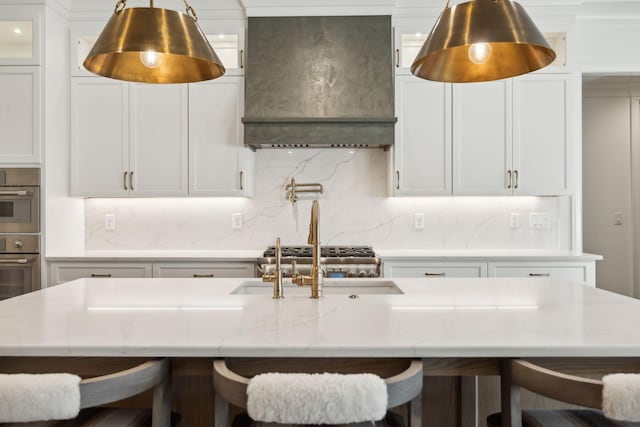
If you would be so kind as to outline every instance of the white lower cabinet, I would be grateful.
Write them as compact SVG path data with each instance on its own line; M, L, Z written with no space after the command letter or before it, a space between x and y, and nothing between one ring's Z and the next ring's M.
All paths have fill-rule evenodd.
M595 286L595 266L594 262L586 262L582 263L570 262L558 262L554 263L548 262L509 262L491 263L490 261L488 271L489 277L551 277L565 279L580 282L585 282L592 286Z
M460 262L456 263L430 262L393 262L391 263L383 263L383 273L384 277L404 278L416 278L423 277L427 278L450 277L487 277L487 264L482 262Z
M179 262L171 263L153 263L153 277L176 277L211 278L215 277L219 278L230 277L255 277L255 263L249 262L197 262L187 263Z
M393 261L387 262L383 260L383 276L389 278L443 278L486 277L551 277L586 283L595 287L595 261L584 260L574 261L503 261L491 260L441 261Z
M49 263L49 287L54 285L82 278L132 278L155 277L172 277L176 278L195 277L214 277L218 278L231 277L254 277L256 273L255 263L242 261L218 262L214 261L188 262L152 262L131 262L121 261L117 262L87 261L58 261Z
M152 263L107 262L51 262L49 265L49 286L55 285L66 282L82 278L129 278L152 277Z

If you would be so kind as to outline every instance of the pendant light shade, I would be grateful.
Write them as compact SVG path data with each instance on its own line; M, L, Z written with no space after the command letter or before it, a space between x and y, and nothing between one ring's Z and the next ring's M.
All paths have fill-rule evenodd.
M118 8L127 2L122 0L116 5L116 10L83 63L86 69L96 74L116 79L135 82L158 83L186 83L214 79L225 74L225 68L197 24L193 9L187 5L187 14L162 8L153 8L153 1L150 8Z
M547 66L555 59L556 55L521 5L512 0L474 0L449 7L449 1L411 66L411 71L415 76L429 80L447 82L476 82L496 80L528 73Z

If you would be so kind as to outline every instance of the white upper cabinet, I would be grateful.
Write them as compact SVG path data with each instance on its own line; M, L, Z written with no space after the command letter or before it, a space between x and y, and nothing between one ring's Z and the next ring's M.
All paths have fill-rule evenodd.
M518 171L517 189L513 193L523 195L557 195L568 194L570 190L570 144L573 128L569 125L574 122L573 115L575 109L570 104L576 95L575 79L566 74L540 74L521 77L513 80L513 136L514 140L513 169Z
M396 138L394 146L394 161L393 194L399 196L426 195L451 195L451 85L427 81L410 76L396 76L396 108L398 119L396 126Z
M426 81L410 76L396 76L396 108L399 116L394 151L393 195L440 195L565 195L571 193L571 141L575 138L577 86L580 82L575 74L544 74L535 73L513 79L490 82L447 85ZM452 87L452 96L445 88Z
M39 65L42 63L41 56L41 33L42 7L34 5L0 5L0 65Z
M0 163L39 163L41 158L40 152L41 140L41 86L40 67L7 66L0 68Z
M244 110L243 103L243 78L239 76L227 76L218 79L189 85L189 195L194 196L250 196L251 188L252 167L251 163L252 155L244 146L241 119Z
M512 142L511 131L511 86L507 80L493 82L453 84L453 144L454 194L463 195L500 195L511 194L507 171L511 169Z
M169 197L186 196L188 192L188 90L187 85L164 85L135 83L130 85L130 171L131 177L130 194L135 197L154 196L165 196Z
M128 83L104 78L80 78L72 78L71 93L71 194L77 196L127 197L129 184L129 96Z
M71 194L78 196L108 197L183 196L187 196L187 89L185 85L150 85L129 83L110 79L77 77L72 79L72 175Z

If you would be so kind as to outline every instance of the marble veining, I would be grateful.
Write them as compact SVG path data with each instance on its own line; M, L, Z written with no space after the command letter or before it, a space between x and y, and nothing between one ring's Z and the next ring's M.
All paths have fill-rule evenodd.
M299 201L292 205L286 198L285 185L293 178L300 183L321 183L326 191L319 196L321 216L320 238L323 245L372 245L376 248L498 250L521 249L560 251L570 249L570 199L566 197L435 197L413 198L388 197L388 153L382 150L315 149L257 150L256 155L254 198L86 199L85 204L85 250L187 250L262 249L280 237L285 245L305 244L307 236L311 196L302 194ZM548 212L551 217L550 229L536 229L529 227L528 215L533 212ZM108 212L116 215L116 231L104 230L104 216ZM241 230L231 230L231 213L242 213L244 225ZM425 213L425 230L413 230L414 213ZM521 228L509 228L509 216L511 212L521 213Z
M269 295L234 295L230 293L247 279L146 278L142 279L81 279L0 302L0 356L150 356L205 357L235 356L256 357L278 356L287 357L355 357L359 356L398 357L603 357L640 356L640 301L570 281L548 278L394 279L403 295L362 295L355 300L335 293L317 301L304 296L290 295L281 300L272 300Z

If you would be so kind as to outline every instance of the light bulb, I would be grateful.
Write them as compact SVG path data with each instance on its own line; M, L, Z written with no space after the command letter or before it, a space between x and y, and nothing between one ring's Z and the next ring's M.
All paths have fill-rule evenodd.
M485 42L475 43L471 45L469 49L468 54L470 61L476 64L484 64L488 60L491 55L491 48L489 44Z
M145 51L140 53L140 60L145 67L152 69L156 68L161 65L162 61L162 55L154 51Z
M19 35L23 33L23 31L19 28L14 28L14 33Z

